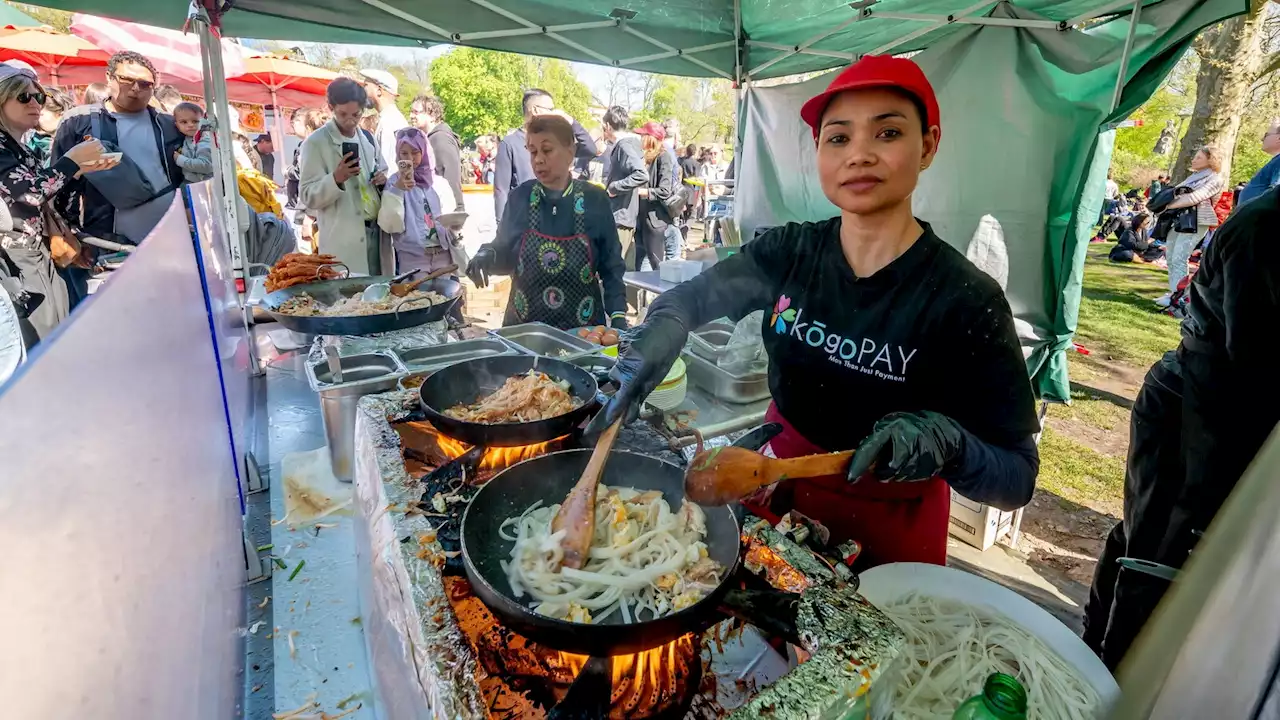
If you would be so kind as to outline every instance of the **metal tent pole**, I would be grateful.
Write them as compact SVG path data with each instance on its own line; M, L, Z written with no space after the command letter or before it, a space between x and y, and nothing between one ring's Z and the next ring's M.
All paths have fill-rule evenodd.
M1143 0L1134 0L1130 16L1130 22L1122 52L1116 84L1114 90L1110 111L1114 112L1120 104L1127 75L1130 58L1136 35L1136 31L1140 18Z
M217 150L213 155L217 164L213 182L215 211L221 207L227 244L232 258L232 267L240 269L246 296L251 285L248 273L248 253L239 229L237 199L238 193L230 127L229 106L220 40L211 30L207 16L202 9L192 17L192 25L199 36L202 58L203 86L207 103L207 113L214 118ZM241 309L242 322L246 333L251 370L254 375L262 374L257 351L250 332L248 310L242 302Z

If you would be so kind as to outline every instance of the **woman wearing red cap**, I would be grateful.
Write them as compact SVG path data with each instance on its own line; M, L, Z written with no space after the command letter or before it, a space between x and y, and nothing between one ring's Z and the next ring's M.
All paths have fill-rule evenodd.
M791 223L767 232L734 255L658 298L613 371L621 388L591 429L634 414L683 349L689 331L724 315L736 320L755 310L765 309L763 338L770 360L769 380L773 401L766 418L783 426L770 445L778 457L789 457L857 448L848 476L782 482L756 511L775 515L794 509L827 525L834 543L852 538L863 545L862 565L901 561L945 563L950 488L969 498L1011 510L1030 500L1039 462L1033 435L1038 429L1033 396L1008 305L999 286L912 214L911 195L938 150L941 133L937 102L929 82L913 61L869 55L839 74L825 92L806 102L801 112L816 140L818 172L825 196L841 210L838 216L818 223Z
M652 269L657 270L660 262L665 259L666 239L666 228L673 221L667 207L667 203L676 191L677 184L673 154L668 153L663 144L665 129L659 122L648 122L634 132L640 136L644 160L648 169L648 184L637 191L640 198L637 222L636 251L636 267L627 269L642 270L641 262L647 258Z

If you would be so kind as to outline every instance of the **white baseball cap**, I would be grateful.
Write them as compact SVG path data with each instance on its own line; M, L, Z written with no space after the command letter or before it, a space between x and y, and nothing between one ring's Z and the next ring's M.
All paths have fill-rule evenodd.
M376 69L362 69L360 72L363 77L381 86L393 95L398 95L398 80L391 73L384 70Z

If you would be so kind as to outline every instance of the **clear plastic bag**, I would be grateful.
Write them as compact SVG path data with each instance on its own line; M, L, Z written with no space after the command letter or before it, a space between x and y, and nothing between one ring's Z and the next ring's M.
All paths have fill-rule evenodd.
M764 348L762 336L763 310L750 313L737 323L721 357L717 361L718 367L733 375L741 376L766 373L768 368L768 358Z

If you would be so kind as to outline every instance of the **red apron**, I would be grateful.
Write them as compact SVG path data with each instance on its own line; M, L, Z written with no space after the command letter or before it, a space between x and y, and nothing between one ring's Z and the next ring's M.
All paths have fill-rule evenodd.
M856 541L863 546L855 570L893 562L920 562L942 565L946 562L950 491L946 482L936 477L927 481L903 483L884 483L866 479L851 485L842 475L781 482L768 503L772 509L753 503L744 503L752 513L776 522L780 514L793 509L824 524L831 532L831 545L848 540ZM779 423L785 429L769 443L778 459L829 452L810 442L783 418L775 405L770 404L765 421Z

